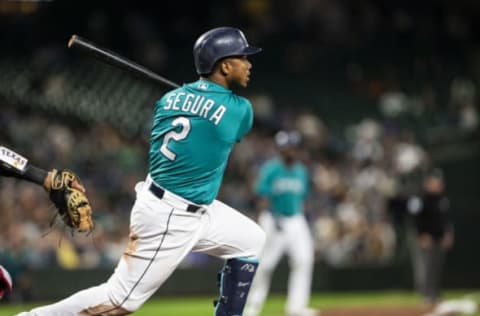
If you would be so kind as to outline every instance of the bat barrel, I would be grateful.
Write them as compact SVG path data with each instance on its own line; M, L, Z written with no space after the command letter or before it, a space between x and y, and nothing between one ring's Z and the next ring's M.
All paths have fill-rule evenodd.
M178 84L157 74L146 68L116 53L101 47L89 41L84 39L77 35L73 35L67 43L68 48L77 48L82 50L96 58L100 59L114 66L120 67L129 72L145 77L154 81L168 86L172 88L179 88Z

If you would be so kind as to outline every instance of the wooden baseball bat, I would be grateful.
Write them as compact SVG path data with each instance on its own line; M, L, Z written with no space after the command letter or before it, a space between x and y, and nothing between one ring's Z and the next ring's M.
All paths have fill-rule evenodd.
M164 77L159 75L140 65L124 57L119 54L105 48L103 48L91 42L76 35L72 35L68 43L68 48L77 49L86 53L109 64L123 69L129 72L165 85L172 88L178 88L180 85Z

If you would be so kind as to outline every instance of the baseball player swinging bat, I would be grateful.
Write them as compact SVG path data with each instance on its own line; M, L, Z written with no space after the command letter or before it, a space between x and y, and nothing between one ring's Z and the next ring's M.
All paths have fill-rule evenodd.
M265 241L265 233L258 225L245 215L217 199L229 156L235 144L245 137L253 123L253 108L249 100L234 93L229 87L235 86L248 87L252 66L247 56L259 53L261 48L250 46L241 30L231 27L219 27L200 34L193 47L195 69L199 79L164 94L155 104L148 159L149 170L144 181L140 181L135 185L136 199L131 210L130 221L129 244L109 279L103 283L78 292L59 302L19 314L23 316L80 315L125 315L135 313L164 283L188 254L193 251L207 254L224 260L224 266L217 276L219 294L215 302L214 316L243 315L243 310Z
M152 80L157 83L160 83L172 88L178 88L180 85L164 77L159 75L140 65L116 53L105 48L103 48L91 42L76 35L72 35L68 43L68 48L77 49L85 52L96 58L106 62L111 65L121 68L127 71L145 78Z

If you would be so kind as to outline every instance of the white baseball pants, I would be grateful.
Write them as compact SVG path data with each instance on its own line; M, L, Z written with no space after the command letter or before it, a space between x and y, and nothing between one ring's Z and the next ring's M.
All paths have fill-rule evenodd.
M259 224L265 231L267 238L264 250L260 258L260 263L252 284L245 309L245 315L251 316L255 316L259 315L268 294L269 289L273 272L284 254L288 255L289 259L290 273L288 283L288 289L286 307L287 315L302 315L307 308L310 299L311 289L311 283L314 260L314 250L312 237L306 220L303 214L296 215L291 217L282 217L274 218L269 211L264 211L259 218Z
M112 276L105 283L79 292L57 303L37 308L18 315L53 316L86 315L125 315L136 311L166 280L190 251L201 252L225 259L241 257L257 258L261 252L265 241L265 235L262 229L253 221L236 210L217 200L194 214L186 211L189 202L166 190L162 200L150 192L151 178L147 177L146 182L139 182L136 186L137 197L131 213L130 224L130 241Z

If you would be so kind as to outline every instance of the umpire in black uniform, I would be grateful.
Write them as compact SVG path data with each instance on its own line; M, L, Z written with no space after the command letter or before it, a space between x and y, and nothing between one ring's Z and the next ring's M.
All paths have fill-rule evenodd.
M412 219L411 234L412 256L415 284L418 290L427 304L434 304L438 302L440 295L440 283L445 255L447 250L452 247L454 240L454 235L453 226L449 218L448 213L450 207L450 203L445 193L445 183L443 173L440 169L435 169L427 174L423 181L423 188L420 194L412 197L408 200L407 207Z

